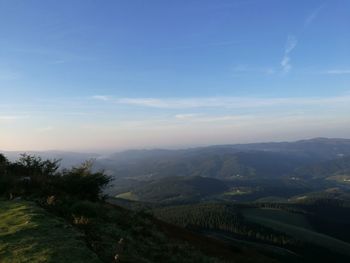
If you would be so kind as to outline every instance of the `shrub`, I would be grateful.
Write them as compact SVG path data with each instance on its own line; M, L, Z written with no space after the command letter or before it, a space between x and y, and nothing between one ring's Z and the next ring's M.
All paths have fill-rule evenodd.
M81 166L72 168L73 169L63 171L62 175L60 178L60 186L62 191L67 194L71 196L75 197L79 199L95 201L101 198L103 190L112 179L103 172L91 172L92 162L85 162Z
M10 163L8 166L8 172L11 176L15 182L15 187L14 192L18 195L34 195L39 196L44 195L48 195L52 194L54 185L55 178L59 176L59 174L57 171L59 167L59 160L43 160L39 157L25 154L22 154L18 161L14 163Z

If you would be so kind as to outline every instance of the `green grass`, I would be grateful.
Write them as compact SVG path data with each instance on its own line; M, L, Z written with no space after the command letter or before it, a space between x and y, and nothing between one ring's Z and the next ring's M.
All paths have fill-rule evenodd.
M208 263L218 263L223 261L216 257L221 257L221 253L214 251L215 257L207 256L197 247L197 242L191 243L191 234L187 240L186 232L182 237L171 237L179 234L180 229L173 230L166 225L146 216L106 204L84 201L72 203L71 212L83 211L90 214L88 225L80 225L72 226L62 219L37 206L34 202L22 201L0 201L0 263L56 263L84 263L113 262L119 240L124 239L124 246L118 253L122 262L129 263L139 262L144 263L163 262L176 263L180 262L185 263L199 262ZM78 229L84 229L84 236ZM85 240L89 242L89 248Z
M138 198L134 193L130 192L124 192L126 193L122 193L115 196L117 198L125 199L126 200L137 201L138 199Z
M252 191L250 190L242 190L237 189L229 191L223 193L223 195L231 196L244 195L252 193Z
M82 262L86 263L101 262L98 258L87 246L80 233L62 220L48 213L31 202L21 201L0 201L0 263L16 263L57 262L63 263L68 262Z
M350 244L330 236L313 231L311 227L305 218L301 215L280 210L274 209L244 209L244 217L250 221L273 229L278 231L283 232L296 238L299 240L310 243L314 245L322 247L333 250L335 252L340 253L344 255L350 256Z

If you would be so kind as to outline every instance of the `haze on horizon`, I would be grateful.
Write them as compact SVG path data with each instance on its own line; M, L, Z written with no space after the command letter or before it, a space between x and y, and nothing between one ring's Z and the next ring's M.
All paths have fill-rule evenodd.
M0 150L119 150L133 148L176 148L202 145L291 140L317 137L350 138L350 12L350 2L346 0L318 1L232 0L140 1L20 1L0 0Z

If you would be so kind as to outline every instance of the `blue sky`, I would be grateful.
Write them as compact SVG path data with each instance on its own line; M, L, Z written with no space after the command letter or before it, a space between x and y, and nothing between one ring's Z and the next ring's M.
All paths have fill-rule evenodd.
M78 1L0 0L0 149L16 150L49 149L74 150L117 150L129 148L174 147L273 140L290 140L320 136L350 138L350 12L350 2L346 0L319 1L239 0L198 0L166 1L162 0Z

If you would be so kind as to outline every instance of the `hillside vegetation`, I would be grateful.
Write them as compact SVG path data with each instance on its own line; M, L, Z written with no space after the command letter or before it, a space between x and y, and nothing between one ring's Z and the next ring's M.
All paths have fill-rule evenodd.
M154 214L161 219L209 236L213 236L234 244L240 243L266 253L281 254L283 262L325 262L329 260L336 260L336 262L347 262L350 257L349 251L350 247L349 240L349 209L342 204L332 199L319 199L316 203L301 204L255 203L240 203L236 204L220 202L216 203L205 203L186 205L153 208Z

